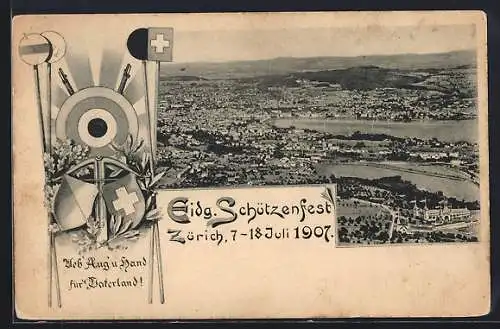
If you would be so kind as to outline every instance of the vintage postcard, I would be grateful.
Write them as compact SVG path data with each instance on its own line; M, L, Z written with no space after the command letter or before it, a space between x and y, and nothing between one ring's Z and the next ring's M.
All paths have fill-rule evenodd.
M431 11L427 12L363 12L70 15L17 16L13 19L12 40L13 83L14 293L16 315L23 319L210 319L476 316L490 311L488 129L486 16L480 11Z

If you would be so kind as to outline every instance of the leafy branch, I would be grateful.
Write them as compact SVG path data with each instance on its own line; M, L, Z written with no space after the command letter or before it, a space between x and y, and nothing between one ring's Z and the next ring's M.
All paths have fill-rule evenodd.
M65 141L57 140L50 153L44 153L43 156L45 177L44 196L44 205L50 212L53 208L54 200L61 183L60 181L63 174L76 164L80 163L88 158L90 151L89 147L75 143L74 141L69 139ZM82 168L75 173L78 178L88 173L88 168Z
M87 159L91 149L87 146L78 144L71 140L62 141L58 140L53 147L51 153L44 153L44 166L47 183L51 184L55 178L59 177L69 170L73 166Z
M109 225L110 237L107 242L109 248L113 244L117 244L117 241L126 240L133 241L137 240L140 234L140 230L131 230L133 222L132 220L124 221L122 216L118 215L112 215Z
M71 233L72 241L78 244L79 248L79 254L95 249L99 249L100 245L97 240L99 234L102 228L103 224L99 222L99 220L91 216L91 217L87 219L87 224L85 229L74 232Z
M165 171L159 173L155 175L152 171L152 162L151 155L146 152L139 152L144 145L144 140L142 139L136 142L130 133L123 145L117 145L114 143L111 144L112 149L116 152L117 156L125 159L126 164L132 169L138 173L142 181L141 188L145 191L152 191L159 181L164 175ZM120 171L116 170L112 175L118 176L119 172Z
M145 220L150 221L157 221L161 220L162 216L161 211L157 208L153 208L147 212L145 216Z
M130 166L135 169L137 169L138 156L140 149L144 146L144 141L142 138L137 144L136 142L131 134L128 134L126 140L122 145L118 145L112 141L110 146L115 152L118 157L125 158L125 162Z

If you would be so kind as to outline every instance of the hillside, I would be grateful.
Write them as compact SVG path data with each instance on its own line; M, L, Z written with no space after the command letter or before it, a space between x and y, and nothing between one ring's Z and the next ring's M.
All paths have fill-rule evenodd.
M373 66L383 69L418 70L423 69L439 69L475 65L475 51L455 51L455 52L432 54L413 54L381 55L350 57L327 57L297 58L283 57L266 60L225 62L221 63L172 63L162 64L160 72L161 77L176 76L195 76L209 79L238 78L272 75L285 75L298 72L323 71L342 70L355 67L369 67Z
M273 77L269 79L265 76L257 78L256 82L265 87L283 85L287 82L301 80L306 80L320 82L325 82L329 84L338 84L344 89L354 89L363 90L379 88L419 88L413 84L425 81L425 76L411 74L411 72L395 69L382 68L374 66L361 66L346 69L309 72L301 72L283 76L282 75L281 80L277 77Z

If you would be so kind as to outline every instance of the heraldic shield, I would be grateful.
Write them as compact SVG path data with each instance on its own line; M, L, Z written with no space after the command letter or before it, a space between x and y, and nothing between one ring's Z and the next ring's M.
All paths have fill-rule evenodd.
M92 176L97 176L94 172L101 164L106 172L108 165L126 173L117 178L105 178L103 183L98 179L83 176L77 178L68 173L62 176L61 184L55 196L53 210L55 220L62 231L74 229L86 225L91 217L100 211L96 209L103 209L100 204L104 200L106 214L101 214L101 218L108 222L113 218L120 218L120 223L128 229L134 229L138 227L144 217L146 208L145 198L137 181L136 174L116 160L109 158L105 158L94 161L89 161L80 165L69 173L84 169ZM110 231L105 233L113 234L113 226ZM98 161L103 163L98 165Z
M61 185L56 195L54 202L54 213L55 219L59 226L63 230L68 230L76 228L86 224L92 213L95 200L98 194L98 189L96 185L82 181L67 174L63 176Z
M134 228L138 226L145 213L145 201L139 186L133 174L129 174L112 183L106 184L103 187L103 195L108 211L114 216L121 216L124 222L132 228Z

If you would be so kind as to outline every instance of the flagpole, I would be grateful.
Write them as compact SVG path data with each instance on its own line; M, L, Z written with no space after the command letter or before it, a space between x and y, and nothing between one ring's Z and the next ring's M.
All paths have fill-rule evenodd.
M58 271L58 267L57 254L55 246L55 237L53 233L52 234L52 238L51 236L53 248L53 253L55 269L55 276L56 294L58 306L60 309L62 305L61 298L60 287Z
M49 214L48 237L49 241L48 258L47 267L48 265L48 306L52 308L52 274L53 264L52 262L53 258L53 254L52 235L53 235L51 225L51 217L49 212Z
M51 63L47 61L47 116L46 120L47 124L47 132L46 130L47 136L46 135L47 141L47 149L49 154L51 154L52 150L52 130L51 128L52 114L51 93L52 89L51 80L52 82L51 75Z
M151 261L150 266L149 298L149 302L152 303L152 293L154 282L154 258L156 258L156 262L158 278L160 301L163 304L165 300L163 282L163 272L158 221L154 221L152 225L150 252ZM155 149L154 145L156 133L153 123L156 122L156 111L152 111L151 101L150 96L153 96L154 106L156 108L157 100L154 95L149 95L150 85L148 82L148 70L147 61L143 61L146 94L145 99L146 105L146 109L149 132L150 162L149 162L151 177L154 177L155 171ZM157 86L158 85L160 62L155 63L154 79ZM155 196L151 196L154 198L152 203L156 208L156 201Z
M151 135L151 117L149 99L149 90L147 68L147 61L143 60L144 77L146 94L145 92L145 99L146 111L148 126L150 154L150 159L149 163L150 167L150 171L153 179L154 175L153 152L152 140ZM155 253L155 248L156 244L155 242L156 232L155 234L156 226L154 222L151 229L150 246L150 262L149 271L148 294L148 300L149 304L152 304L153 300L154 263Z
M42 150L44 154L46 152L45 135L45 130L43 122L43 111L42 107L41 94L39 76L39 72L38 65L33 66L34 70L35 90L36 93L37 105L39 113L39 122L41 130L42 138Z
M38 65L33 65L34 74L35 90L38 112L38 118L39 124L41 131L42 149L42 153L46 154L47 150L46 139L46 135L43 116L44 116L41 97L40 78L39 69ZM48 226L49 232L48 239L49 237L48 260L48 303L49 307L52 307L52 290L53 266L54 268L53 258L55 250L53 233L51 226L52 222L51 219L50 212L48 212Z
M140 28L133 31L129 36L127 42L127 46L131 55L142 62L144 73L144 79L146 94L144 98L146 107L147 124L149 129L149 149L150 157L149 166L151 179L153 179L155 174L156 130L158 99L158 88L150 90L151 86L159 86L160 61L172 61L172 54L173 28L151 28ZM148 283L149 293L149 302L152 303L152 293L154 282L154 277L153 270L155 254L156 252L158 271L158 275L160 299L163 304L164 300L163 273L158 221L154 220L151 226L151 237L150 254L151 258L150 267L150 282ZM154 190L150 209L156 209L157 206L154 200ZM148 62L152 62L150 67ZM167 40L164 39L166 34Z
M150 245L150 256L149 254L150 259L149 274L148 296L148 300L149 304L153 304L153 289L154 271L153 273L154 264L155 238L155 234L156 226L153 224L151 232Z
M160 303L163 304L165 301L163 281L163 270L161 252L161 246L159 234L159 227L157 219L154 224L156 227L155 232L157 265L158 267L158 279L160 299ZM155 146L156 136L157 109L158 101L158 93L157 91L155 101L155 111L153 111L153 121L150 120L150 129L151 149L152 159L151 161L153 169L156 167L156 150ZM155 77L156 85L159 89L159 82L160 62L156 61ZM156 194L154 194L153 198L155 209L157 205L156 202ZM152 170L152 174L154 175L154 170Z
M19 52L22 60L33 67L36 100L38 113L38 119L40 128L42 144L42 153L44 157L51 154L52 149L51 145L52 141L51 132L51 67L50 60L53 55L54 47L50 39L41 34L29 33L31 34L25 34L23 39L19 43ZM58 302L59 307L61 307L60 292L56 250L55 237L52 225L52 214L49 209L47 213L49 249L47 262L48 278L48 305L52 308L53 278L54 263L55 264L55 276ZM40 64L46 63L45 67L47 71L44 80L44 89L42 94L40 82ZM45 186L52 177L45 176ZM41 49L35 49L38 45Z
M159 233L158 223L159 222L155 221L155 225L156 227L155 231L156 235L155 239L156 241L156 253L157 257L158 275L159 286L160 302L162 304L164 304L165 300L164 292L163 279L163 272L161 254L161 247ZM155 199L155 205L156 203L156 197Z
M52 307L52 294L53 282L52 284L53 274L55 277L54 279L55 283L56 295L58 307L61 308L62 304L61 299L60 286L58 270L58 264L56 248L55 243L55 236L51 226L52 224L52 214L49 212L48 216L49 220L49 251L48 260L49 284L48 299L49 307Z
M57 256L55 246L55 237L51 227L53 221L51 212L48 213L49 229L49 254L48 258L49 278L49 307L52 307L52 282L53 278L52 271L55 270L56 282L56 290L58 301L58 306L61 307L61 303L59 285L58 267ZM50 157L52 153L52 142L51 115L52 117L51 108L51 63L47 61L46 84L46 116L45 120L47 127L47 131L45 131L46 145L46 150Z
M153 113L152 121L150 121L151 146L152 157L153 163L153 167L157 166L156 165L156 141L157 133L156 128L157 118L158 112L157 114L158 99L159 79L160 66L160 62L156 60L155 78L155 82L157 87L157 91L155 97L155 109Z

